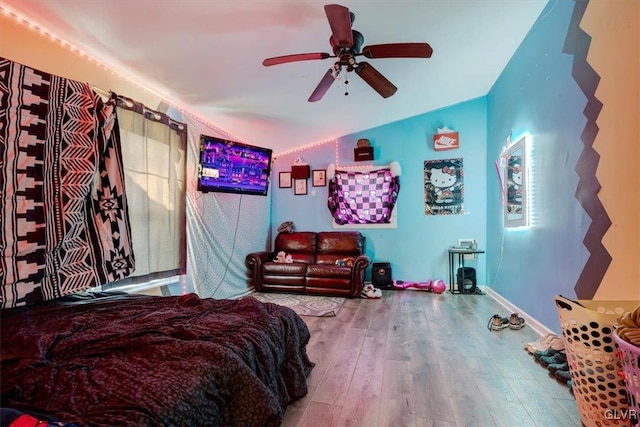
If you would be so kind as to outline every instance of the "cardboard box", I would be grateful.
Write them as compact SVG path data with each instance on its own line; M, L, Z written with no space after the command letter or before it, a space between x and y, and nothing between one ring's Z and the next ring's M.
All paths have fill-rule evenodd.
M434 151L441 151L455 149L459 148L459 137L458 132L447 132L443 133L438 133L433 135L434 147Z
M374 160L373 151L373 147L359 147L354 149L354 161L369 161Z

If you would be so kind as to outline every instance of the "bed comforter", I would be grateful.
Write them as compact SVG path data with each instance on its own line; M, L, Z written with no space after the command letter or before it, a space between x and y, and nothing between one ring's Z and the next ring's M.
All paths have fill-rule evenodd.
M280 425L286 405L308 393L306 379L313 366L306 355L306 345L310 337L308 327L293 310L247 297L240 300L202 299L193 294L176 297L129 295L70 302L56 301L35 306L3 310L1 315L0 380L2 406L46 415L60 421L85 426L274 426Z

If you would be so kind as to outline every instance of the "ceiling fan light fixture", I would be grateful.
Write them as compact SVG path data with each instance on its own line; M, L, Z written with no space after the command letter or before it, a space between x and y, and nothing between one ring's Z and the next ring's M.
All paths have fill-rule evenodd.
M332 48L334 55L339 56L342 54L347 54L354 55L359 54L364 43L364 36L359 31L355 30L351 30L352 34L353 43L349 46L343 46L335 42L333 35L329 37L329 43Z

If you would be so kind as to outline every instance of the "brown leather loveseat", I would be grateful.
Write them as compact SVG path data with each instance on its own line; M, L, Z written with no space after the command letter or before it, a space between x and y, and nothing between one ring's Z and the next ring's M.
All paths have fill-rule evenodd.
M276 238L273 252L259 252L249 254L246 259L251 283L256 291L268 292L273 291L353 297L359 296L363 286L365 271L369 264L369 259L365 254L365 238L361 233L352 231L342 232L303 232L279 233ZM274 261L279 250L292 256L293 263L279 263ZM346 261L344 266L335 263L339 260Z

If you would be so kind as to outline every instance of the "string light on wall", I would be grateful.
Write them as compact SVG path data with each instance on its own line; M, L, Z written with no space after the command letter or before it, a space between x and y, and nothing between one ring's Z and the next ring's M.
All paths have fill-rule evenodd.
M371 164L357 165L340 165L336 164L336 168L338 168L342 170L354 170L361 169L370 170L376 167L378 167L378 165Z
M336 151L337 149L337 139L331 139L323 141L314 143L299 147L289 150L278 153L275 155L276 157L290 154L306 150L333 142L336 144Z
M538 218L534 209L535 203L535 198L537 183L535 170L532 166L534 163L534 138L530 133L526 133L524 136L526 140L526 156L528 160L527 181L526 190L528 203L527 204L527 217L529 218L528 225L530 227L536 226L538 222Z
M70 43L47 30L41 25L21 16L15 12L8 9L4 6L0 5L0 12L4 15L14 19L17 23L26 27L30 30L39 32L40 36L67 49L71 52L88 61L93 64L102 68L118 78L132 84L138 88L157 97L162 101L194 120L199 122L211 129L231 139L240 141L242 140L229 133L219 128L210 122L191 111L186 107L170 100L168 96L163 94L159 91L145 86L139 83L138 80L143 80L138 77L134 78L130 77L110 66Z
M340 144L338 139L330 139L324 141L318 142L288 150L274 155L274 159L281 156L292 154L310 149L333 142L334 143L335 159L334 163L336 167L342 170L353 169L351 170L360 169L371 169L376 166L372 164L344 165L340 165Z
M133 85L140 89L157 97L164 102L178 111L184 116L186 116L225 137L234 140L244 142L243 139L236 136L216 126L208 120L193 112L187 106L175 102L169 99L170 97L158 90L147 87L138 82L141 78L137 77L131 77L95 57L46 29L41 25L19 15L15 12L8 9L4 6L0 5L0 11L3 15L8 16L31 31L38 32L40 36L47 39L51 42L59 45L94 65L99 67L107 71L112 75ZM273 158L274 160L278 157L306 150L333 142L335 145L335 164L339 165L339 141L333 138L274 154ZM344 169L367 169L373 165L358 165L356 166L339 166ZM92 85L93 88L104 92L109 92L104 90Z

